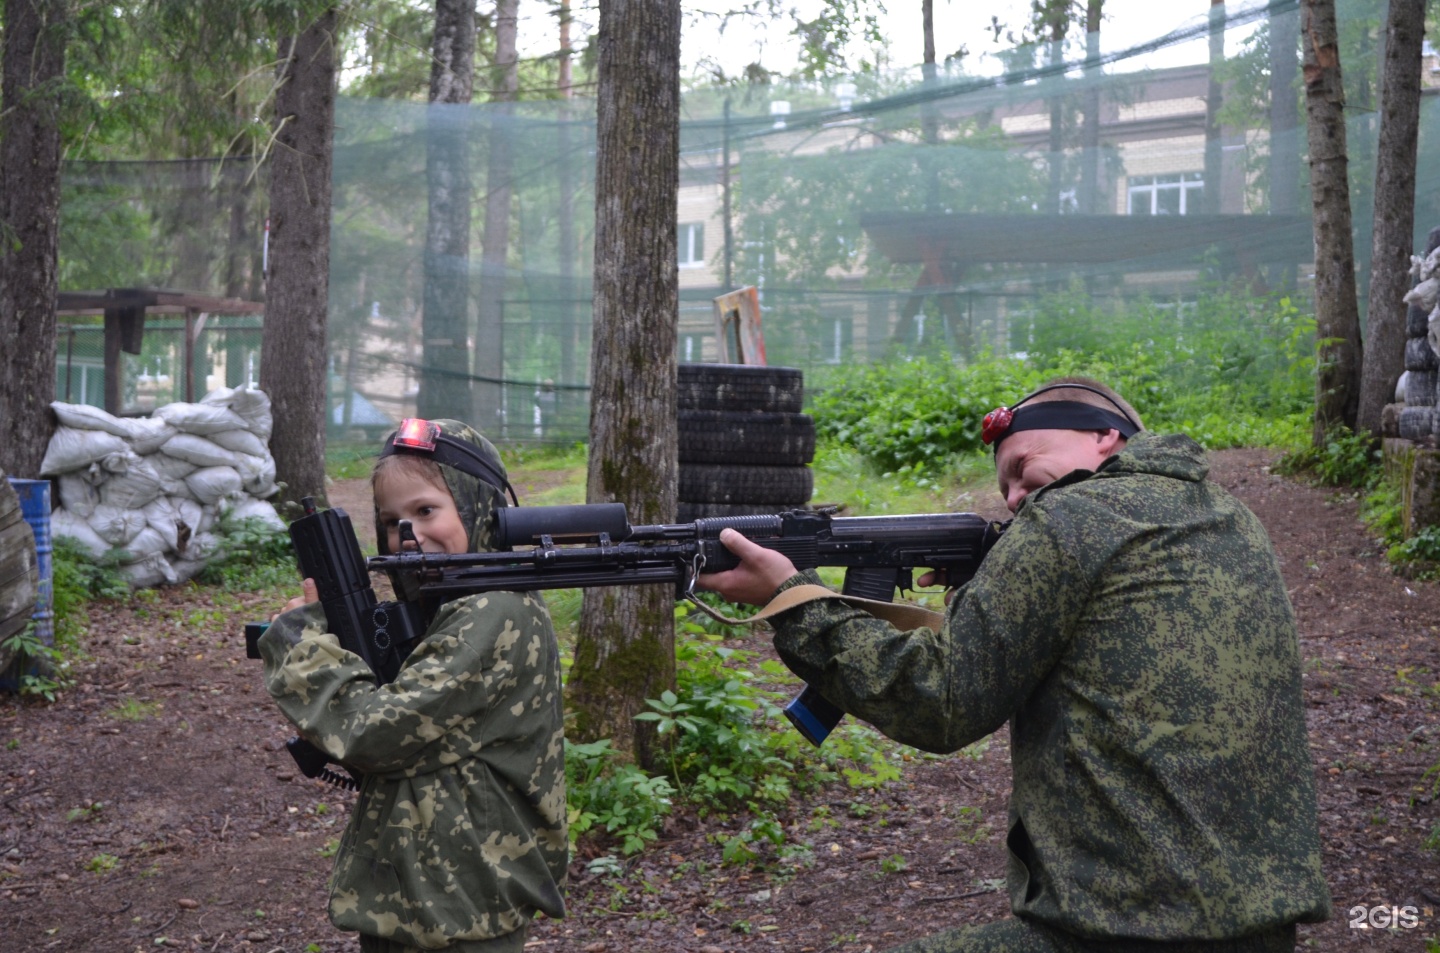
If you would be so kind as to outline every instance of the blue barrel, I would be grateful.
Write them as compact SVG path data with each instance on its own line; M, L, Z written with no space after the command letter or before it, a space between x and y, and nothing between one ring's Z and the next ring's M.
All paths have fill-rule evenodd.
M53 571L52 560L50 482L46 480L30 480L7 477L19 500L22 516L33 531L36 547L39 578L35 611L32 616L35 624L34 634L47 646L54 646L53 599Z

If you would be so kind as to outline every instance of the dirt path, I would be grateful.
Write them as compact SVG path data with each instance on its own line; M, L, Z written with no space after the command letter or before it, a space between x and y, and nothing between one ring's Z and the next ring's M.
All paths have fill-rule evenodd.
M328 854L345 821L348 796L298 777L282 747L290 733L262 690L255 663L244 660L239 623L271 612L276 594L246 595L238 613L202 590L181 590L92 612L92 660L82 666L80 687L44 708L0 699L0 950L114 951L155 950L351 951L358 946L329 927L324 915ZM611 877L587 874L582 857L572 866L569 919L537 924L530 949L571 953L776 950L816 953L876 951L942 928L1005 916L1003 833L1009 772L1004 731L973 757L917 758L906 765L903 781L869 794L838 787L792 808L787 836L811 849L808 865L725 868L711 835L736 829L743 819L672 817L661 842ZM1306 664L1305 686L1320 798L1326 871L1337 911L1331 922L1301 929L1309 949L1420 951L1440 927L1440 807L1420 775L1440 757L1440 587L1391 575L1377 546L1360 531L1353 502L1269 475L1265 452L1232 451L1215 455L1213 476L1254 508L1274 537L1299 618ZM1415 906L1418 926L1398 930L1355 929L1351 908ZM365 525L369 497L349 485L331 497Z

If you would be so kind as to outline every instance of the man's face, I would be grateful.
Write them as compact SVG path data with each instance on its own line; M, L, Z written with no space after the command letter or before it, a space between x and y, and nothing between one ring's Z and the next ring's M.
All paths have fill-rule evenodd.
M375 485L375 497L382 527L387 534L388 552L400 553L399 521L409 520L422 552L457 554L468 552L469 538L452 496L447 488L439 486L417 473L401 471L382 475Z
M995 456L1000 491L1011 511L1017 511L1022 501L1032 492L1078 469L1095 470L1106 459L1124 445L1124 440L1116 430L1101 432L1066 430L1030 430L1012 434L1004 439Z

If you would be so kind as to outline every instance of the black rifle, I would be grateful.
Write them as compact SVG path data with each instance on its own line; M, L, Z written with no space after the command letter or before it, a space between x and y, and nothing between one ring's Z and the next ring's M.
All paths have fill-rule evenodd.
M913 574L917 567L941 572L944 583L952 588L969 580L1005 526L970 513L837 518L822 512L791 511L774 515L700 519L692 523L630 526L623 503L541 507L505 507L497 510L496 552L444 555L413 552L369 558L368 569L419 573L421 594L445 598L496 590L517 591L667 583L691 599L697 575L734 568L740 561L717 539L724 528L735 529L759 545L786 555L799 570L826 566L846 568L843 594L890 602L898 590L913 589ZM798 731L816 746L822 743L844 713L809 685L784 711Z
M377 600L349 515L340 507L317 511L312 497L302 499L305 515L291 523L289 529L302 577L315 580L329 632L335 635L343 648L360 656L375 674L379 684L390 683L423 633L418 603ZM330 757L303 738L295 737L286 746L305 777L320 777L339 786L354 788L358 779L329 771ZM258 641L268 625L253 622L245 627L248 658L259 659Z

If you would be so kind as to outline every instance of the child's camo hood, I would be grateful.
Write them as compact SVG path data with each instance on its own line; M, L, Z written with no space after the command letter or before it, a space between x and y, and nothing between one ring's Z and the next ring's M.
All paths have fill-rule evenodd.
M454 500L461 520L467 532L470 552L493 551L497 508L509 505L504 492L481 479L444 464L439 464L439 469ZM494 446L475 429L457 420L449 419L437 419L430 421L439 427L444 435L475 447L503 478L509 479L500 455ZM381 522L377 505L374 513L378 551L383 554L388 552L386 532Z

